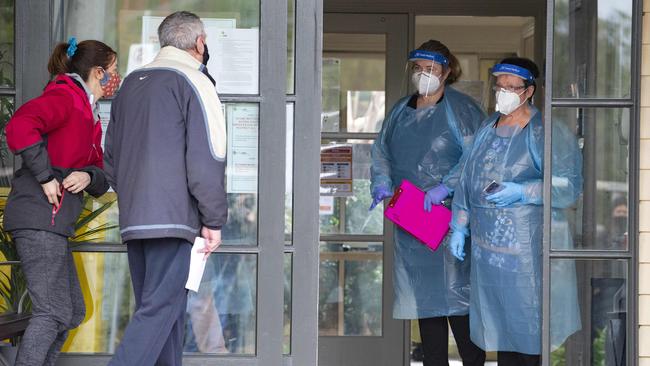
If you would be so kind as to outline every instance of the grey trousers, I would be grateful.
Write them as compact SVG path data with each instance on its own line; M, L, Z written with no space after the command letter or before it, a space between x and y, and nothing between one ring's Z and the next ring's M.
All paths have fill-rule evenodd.
M76 270L66 237L51 232L36 230L16 230L11 233L17 248L32 304L32 316L20 343L15 366L27 366L54 365L68 334L68 330L75 328L83 321L85 314L85 307Z
M127 242L128 259L135 299L135 311L118 347L108 366L180 366L182 362L183 345L185 326L185 313L187 301L187 292L185 285L188 275L192 244L186 240L175 238L162 238L156 239L131 240Z

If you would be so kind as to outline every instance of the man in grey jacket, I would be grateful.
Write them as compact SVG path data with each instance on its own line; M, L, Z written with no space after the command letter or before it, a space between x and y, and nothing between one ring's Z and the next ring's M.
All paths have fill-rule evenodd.
M111 117L106 136L105 168L108 179L118 196L121 236L126 245L136 304L135 312L109 365L181 365L187 292L184 287L188 275L191 247L196 235L206 238L205 256L215 250L221 242L221 228L227 219L227 205L224 181L226 146L226 130L220 102L213 84L201 71L206 37L201 19L189 12L176 12L166 17L158 29L161 49L153 62L133 72L125 79L118 95L112 104Z

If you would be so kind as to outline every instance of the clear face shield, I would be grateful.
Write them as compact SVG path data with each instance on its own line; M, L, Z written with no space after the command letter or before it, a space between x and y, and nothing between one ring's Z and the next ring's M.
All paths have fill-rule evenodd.
M406 64L404 74L404 80L409 80L410 87L422 96L429 96L435 94L441 88L445 81L446 77L446 72L448 68L448 59L441 54L434 52L419 50L415 50L410 53L408 62Z
M519 108L527 102L526 93L534 81L532 74L526 69L515 65L505 64L496 64L492 69L489 85L491 86L491 90L486 94L490 96L490 100L486 103L489 109L493 108L497 111L504 115L509 115Z

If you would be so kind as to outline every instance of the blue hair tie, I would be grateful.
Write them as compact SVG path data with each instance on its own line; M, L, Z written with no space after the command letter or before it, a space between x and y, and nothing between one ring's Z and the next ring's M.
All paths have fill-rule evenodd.
M70 37L68 41L69 46L68 47L66 52L68 57L71 58L76 53L77 47L77 41L75 37Z

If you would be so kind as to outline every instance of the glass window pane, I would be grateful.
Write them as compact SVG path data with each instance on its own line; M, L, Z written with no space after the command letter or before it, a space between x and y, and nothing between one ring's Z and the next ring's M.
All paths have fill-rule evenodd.
M287 355L291 353L292 321L292 289L293 259L293 255L290 253L285 253L284 256L284 329L283 350L283 354Z
M65 19L62 42L73 36L80 40L89 39L98 39L104 41L118 52L118 63L120 74L126 75L135 69L151 61L159 49L157 28L164 17L175 11L185 10L197 14L204 21L211 58L208 63L209 71L216 80L218 92L226 94L259 94L259 42L260 8L259 0L230 0L203 2L191 0L179 0L171 2L153 1L135 1L119 0L107 2L102 0L73 0L65 2L65 6L55 7L56 11L65 10L65 17L55 14L55 19Z
M631 70L632 18L632 0L611 1L607 0L585 1L555 0L553 70L553 97L582 98L598 97L605 98L619 98L630 97Z
M629 135L630 117L630 109L612 108L553 108L554 127L552 149L554 167L553 198L554 209L552 223L553 227L551 241L553 249L574 249L627 250L628 244ZM577 134L578 147L582 156L582 187L572 187L573 179L564 179L571 169L566 163L574 162L576 152L572 151L564 136L573 139L569 134Z
M256 327L257 257L253 254L218 254L210 255L198 294L190 291L188 297L184 352L234 354L254 354L256 349L255 331ZM87 308L86 321L71 333L63 349L63 352L76 353L113 353L119 343L135 307L126 253L75 253L74 255Z
M319 314L319 336L382 336L382 295L383 273L383 244L379 242L364 243L358 242L321 242L320 247Z
M285 245L292 245L292 241L293 197L293 147L294 107L294 103L287 103L286 108L286 135L285 142L286 146L285 155Z
M0 194L9 194L3 191L2 187L10 187L10 181L13 175L14 161L14 157L8 148L6 140L5 128L14 111L14 98L9 96L0 96L0 161Z
M0 0L0 88L5 87L10 88L14 87L15 82L14 77L15 52L14 45L14 0Z
M256 348L256 315L257 281L257 256L253 254L213 254L209 258L198 293L190 292L188 298L186 325L185 352L232 354L255 354Z
M321 131L326 132L379 132L385 112L385 35L375 34L338 34L328 33L324 35L323 45L322 90L322 106Z
M551 266L551 364L559 366L570 365L626 365L626 333L628 328L627 311L627 283L628 263L624 260L590 260L552 259Z
M118 208L116 195L112 190L99 198L94 198L88 194L84 196L83 208L80 216L75 225L75 234L70 241L77 242L112 243L117 243L121 242L121 238L119 230L119 221Z
M295 30L296 26L295 22L296 18L295 9L295 0L288 0L288 17L287 40L287 94L294 94L295 80Z
M373 140L343 140L341 141L323 141L322 149L333 146L352 146L352 170L351 175L352 191L347 193L340 193L344 190L349 190L349 183L336 183L337 190L332 189L333 184L324 184L325 180L330 178L331 171L321 171L320 222L320 234L376 234L381 235L383 231L383 206L380 205L369 213L368 209L372 201L370 194L370 153ZM321 159L325 156L322 152ZM344 172L340 174L348 174Z
M74 353L113 353L118 345L134 310L135 303L126 253L94 253L80 252L73 255L79 278L86 308L86 317L84 322L77 328L69 333L68 339L61 352Z
M228 245L257 245L257 223L258 159L259 105L251 103L228 103L225 108L228 136L228 145L226 177L226 185L228 196L228 221L222 230L223 244Z

